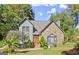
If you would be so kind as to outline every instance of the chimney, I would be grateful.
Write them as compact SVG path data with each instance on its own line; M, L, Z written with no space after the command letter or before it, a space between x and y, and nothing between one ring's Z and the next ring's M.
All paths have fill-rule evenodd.
M60 27L60 20L57 20L55 23Z

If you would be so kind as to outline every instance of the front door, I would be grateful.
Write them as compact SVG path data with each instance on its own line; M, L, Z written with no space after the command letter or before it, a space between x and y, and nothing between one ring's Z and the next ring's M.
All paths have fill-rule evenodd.
M39 47L39 36L38 35L34 35L33 41L34 43L34 47L37 48Z

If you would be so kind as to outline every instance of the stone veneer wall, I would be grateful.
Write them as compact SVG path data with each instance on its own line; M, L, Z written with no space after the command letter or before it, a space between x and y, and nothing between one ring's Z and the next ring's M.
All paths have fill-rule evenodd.
M47 41L47 35L48 37L51 33L52 34L56 35L57 42L57 46L63 43L64 39L64 33L57 27L55 23L50 24L42 33L42 35Z

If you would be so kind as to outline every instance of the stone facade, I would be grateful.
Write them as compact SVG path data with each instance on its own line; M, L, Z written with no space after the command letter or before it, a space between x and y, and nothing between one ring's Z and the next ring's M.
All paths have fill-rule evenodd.
M52 22L52 24L51 24L42 32L42 36L47 40L47 37L51 34L52 34L56 35L57 43L57 45L59 45L63 43L64 39L64 34L58 27L57 25L56 27L56 24Z

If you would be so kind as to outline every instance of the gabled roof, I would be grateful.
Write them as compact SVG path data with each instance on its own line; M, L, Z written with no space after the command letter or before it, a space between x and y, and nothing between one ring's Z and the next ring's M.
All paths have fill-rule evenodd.
M64 33L63 31L56 22L52 21L41 31L41 33L52 23L53 23Z
M36 35L37 35L43 32L53 21L40 21L30 20L26 20L28 21L31 23L36 30L34 33ZM63 32L58 25L54 22L55 25ZM23 23L26 19L24 19L20 24L19 26Z
M29 21L32 23L34 27L37 31L36 30L35 34L40 34L43 29L51 22L49 21L31 21L33 20Z

